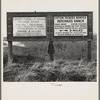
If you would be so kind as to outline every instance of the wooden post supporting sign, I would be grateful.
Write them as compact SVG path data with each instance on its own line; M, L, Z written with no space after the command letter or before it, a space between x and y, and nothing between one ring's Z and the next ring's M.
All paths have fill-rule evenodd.
M54 61L54 57L55 49L54 51L53 41L50 41L48 47L48 51L49 57L51 61Z
M89 62L91 59L91 41L87 41L87 47L88 45L87 50L87 58Z
M13 60L12 47L12 41L8 41L8 63L11 64Z

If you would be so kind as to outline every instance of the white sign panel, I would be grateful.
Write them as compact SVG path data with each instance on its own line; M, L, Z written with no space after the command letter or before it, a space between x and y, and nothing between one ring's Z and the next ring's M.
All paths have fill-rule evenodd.
M46 36L46 17L13 17L13 36Z
M87 16L55 16L54 19L54 36L87 36Z

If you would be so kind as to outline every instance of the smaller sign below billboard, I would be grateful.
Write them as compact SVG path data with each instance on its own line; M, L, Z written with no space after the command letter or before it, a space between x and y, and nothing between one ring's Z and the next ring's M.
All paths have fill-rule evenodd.
M46 17L13 17L13 36L46 36Z
M54 16L54 36L87 36L88 35L87 24L88 24L87 21L87 16Z

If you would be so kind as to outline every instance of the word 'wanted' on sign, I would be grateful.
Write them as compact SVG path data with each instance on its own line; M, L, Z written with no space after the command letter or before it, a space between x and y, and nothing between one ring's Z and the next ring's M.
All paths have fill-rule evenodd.
M46 17L13 17L13 36L46 36Z
M87 36L87 16L55 16L54 19L54 36Z

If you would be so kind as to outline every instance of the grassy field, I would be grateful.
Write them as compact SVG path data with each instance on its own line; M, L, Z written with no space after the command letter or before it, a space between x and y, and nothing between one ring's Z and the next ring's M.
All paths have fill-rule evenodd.
M13 45L13 64L8 65L8 47L6 47L5 45L3 54L4 72L4 81L15 81L15 82L19 81L23 82L24 81L26 82L31 81L36 82L59 81L63 82L62 81L70 82L68 81L96 81L96 73L97 68L96 63L96 52L97 48L96 39L96 35L94 35L94 38L92 42L92 58L90 62L87 62L87 42L85 41L62 41L64 42L58 41L54 42L54 46L55 50L54 59L56 59L52 62L50 62L48 53L47 52L49 42L48 41L36 42L30 41L32 42L20 42L25 46L23 47L19 46L21 45ZM6 45L8 44L3 44Z

